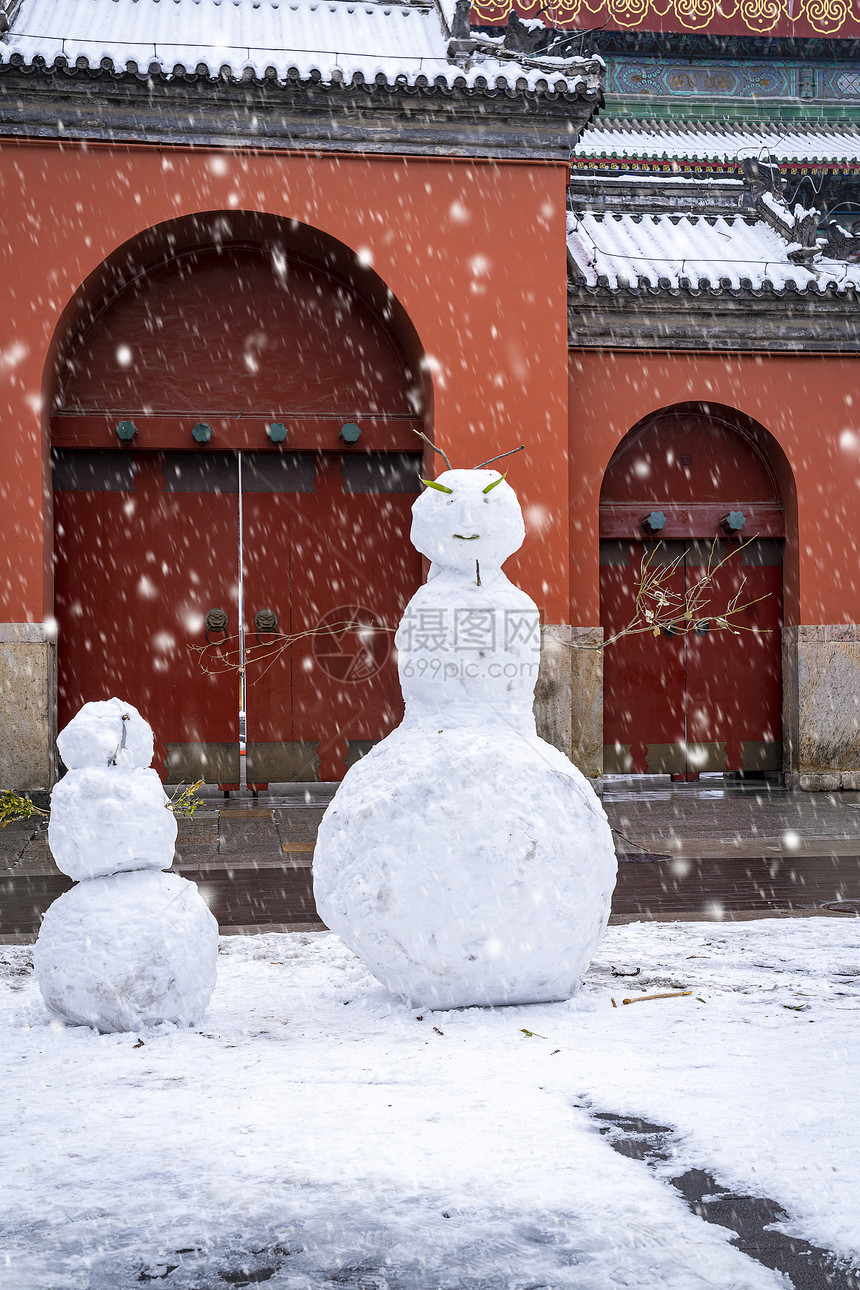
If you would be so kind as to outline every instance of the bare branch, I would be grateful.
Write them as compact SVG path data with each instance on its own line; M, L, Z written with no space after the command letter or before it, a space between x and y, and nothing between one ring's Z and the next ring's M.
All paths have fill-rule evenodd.
M498 455L481 463L471 469L479 469L496 461L508 456L513 455L525 449L525 445L521 445L514 449Z
M415 433L436 452L441 455L448 469L453 469L449 460L445 452L431 441L426 434L412 427L414 433Z
M318 636L335 635L345 630L395 633L396 628L380 624L357 624L352 620L298 632L290 635L274 634L271 640L246 646L246 671L268 660L268 665L251 680L248 685L253 685L261 680L284 652L300 640ZM235 634L220 641L203 645L188 644L188 649L198 654L198 662L201 669L206 675L219 675L240 670L241 666L237 656L237 649L228 649L224 653L214 654L215 649L220 650L230 641L239 642L240 634ZM219 666L206 666L216 660Z
M705 593L713 591L713 578L731 559L757 538L753 536L733 549L715 564L713 560L719 538L713 540L706 573L682 595L672 589L667 583L685 558L685 552L663 565L654 564L661 542L649 549L641 561L638 581L635 588L632 614L627 624L598 645L580 645L573 642L564 642L574 649L601 650L627 636L649 634L656 636L668 629L679 635L700 631L704 625L717 631L729 631L733 634L771 630L747 626L737 620L740 614L768 598L768 594L740 603L748 580L745 575L723 610L712 609L712 596Z

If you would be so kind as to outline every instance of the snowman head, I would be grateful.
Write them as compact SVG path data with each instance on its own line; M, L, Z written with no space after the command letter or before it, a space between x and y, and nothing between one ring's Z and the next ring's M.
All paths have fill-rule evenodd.
M411 540L414 546L435 564L474 575L477 561L483 571L497 568L522 545L525 534L524 521L516 494L498 471L453 469L444 472L417 498L413 506Z
M57 745L64 763L69 770L95 766L117 765L129 768L145 768L150 766L154 752L153 730L134 706L116 698L103 701L92 701L85 704L57 737Z

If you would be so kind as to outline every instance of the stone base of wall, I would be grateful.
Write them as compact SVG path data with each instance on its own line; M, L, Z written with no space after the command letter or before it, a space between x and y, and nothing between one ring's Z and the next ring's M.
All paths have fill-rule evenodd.
M56 651L42 624L0 623L0 787L23 791L50 788L55 778Z
M542 628L540 670L536 688L534 709L539 735L568 756L588 779L599 780L603 772L603 628L560 625L548 625Z
M860 772L784 772L784 780L786 787L811 792L860 791Z
M860 790L860 625L805 625L783 628L784 741L784 773L787 786L808 791Z

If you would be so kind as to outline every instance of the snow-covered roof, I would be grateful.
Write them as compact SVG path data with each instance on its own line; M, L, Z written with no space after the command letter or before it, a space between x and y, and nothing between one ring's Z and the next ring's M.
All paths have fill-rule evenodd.
M348 0L23 0L0 47L0 63L62 65L172 75L185 73L337 83L367 83L559 92L597 98L601 86L593 60L514 57L484 41L463 67L448 56L453 6L450 0L376 2Z
M849 264L817 256L810 267L795 264L787 257L792 245L765 222L741 215L717 218L691 214L632 215L572 212L568 214L567 242L578 282L583 286L616 289L635 287L698 289L702 288L765 291L823 291L831 288L840 293L860 287L860 264Z
M804 124L777 123L756 125L709 122L674 123L666 121L644 121L599 119L585 129L574 155L580 159L604 157L734 161L751 156L788 163L841 162L860 164L860 127L849 124L833 125L823 122Z

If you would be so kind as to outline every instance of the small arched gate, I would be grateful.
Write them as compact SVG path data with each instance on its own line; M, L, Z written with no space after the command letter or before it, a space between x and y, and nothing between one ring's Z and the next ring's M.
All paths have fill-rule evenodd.
M605 474L600 503L601 622L606 640L625 629L634 618L644 562L663 573L662 584L680 610L666 626L622 635L604 653L604 773L670 773L676 778L694 778L704 771L781 771L781 643L784 510L776 478L760 443L722 410L682 407L661 412L628 433L615 453ZM697 586L707 585L689 630L680 630ZM729 617L733 630L721 629L717 620L732 603L749 607Z
M419 486L421 410L415 375L385 320L343 276L283 247L236 242L175 252L124 283L73 340L61 370L52 419L57 617L59 626L59 721L63 725L83 701L117 694L140 707L157 731L156 765L171 783L197 777L231 786L239 783L239 634L245 630L247 779L252 784L342 777L347 766L396 725L402 713L390 632L420 579L420 559L409 543L410 507ZM239 622L240 580L244 596L244 624Z

